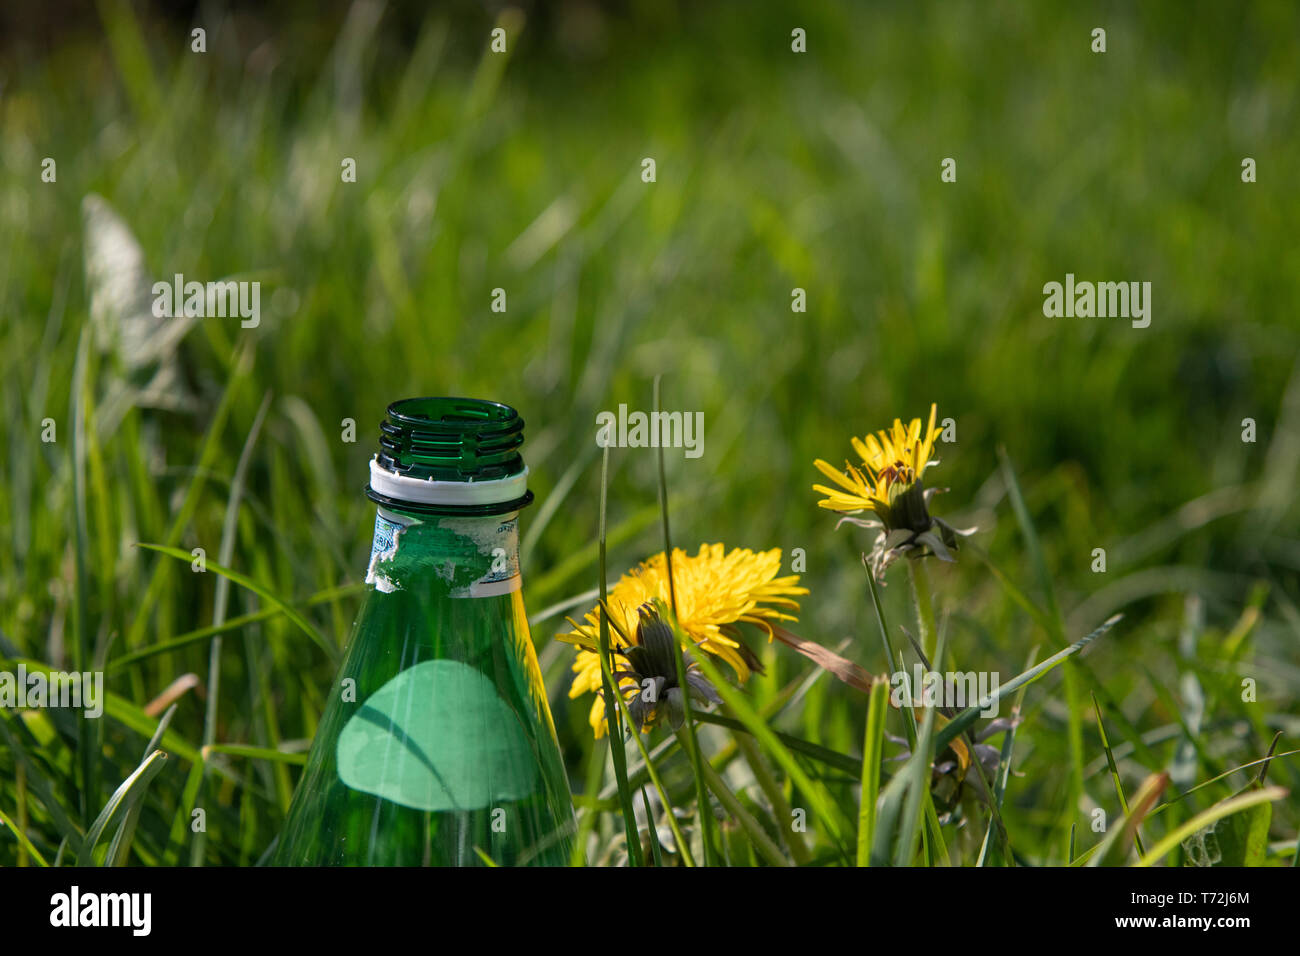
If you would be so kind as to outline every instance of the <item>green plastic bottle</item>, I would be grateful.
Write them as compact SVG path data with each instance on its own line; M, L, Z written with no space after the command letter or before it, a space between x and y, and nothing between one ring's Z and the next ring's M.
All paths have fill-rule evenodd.
M568 863L575 831L572 801L526 617L518 561L518 514L532 499L522 458L523 421L513 408L492 402L453 398L417 398L390 405L366 493L378 506L367 593L271 862L277 865L484 865L484 855L498 865L562 865Z

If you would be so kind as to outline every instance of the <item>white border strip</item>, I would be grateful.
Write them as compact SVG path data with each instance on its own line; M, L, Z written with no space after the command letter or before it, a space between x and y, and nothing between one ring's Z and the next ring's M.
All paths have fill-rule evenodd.
M512 593L521 589L522 585L522 579L519 573L511 577L492 582L474 582L467 588L453 590L450 596L454 598L463 597L476 598L500 596Z
M501 479L474 482L444 481L404 476L386 469L378 463L377 456L369 462L371 488L377 493L391 499L415 503L457 506L486 505L507 503L523 497L527 489L527 466L518 474Z

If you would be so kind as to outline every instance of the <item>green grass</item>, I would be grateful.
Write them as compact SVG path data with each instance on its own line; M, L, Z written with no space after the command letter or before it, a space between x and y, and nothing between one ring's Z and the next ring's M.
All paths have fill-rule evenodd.
M710 778L666 730L646 737L657 780L631 744L622 787L567 689L572 649L551 639L590 596L533 627L592 864L629 860L622 797L675 807L694 862L855 861L1065 864L1099 852L1106 862L1142 862L1182 863L1181 838L1229 809L1270 805L1263 864L1292 865L1300 826L1300 643L1300 423L1299 222L1300 13L1293 4L1034 4L806 4L794 20L737 4L634 4L630 13L508 20L509 55L485 54L491 21L475 8L421 20L405 13L208 22L208 54L188 53L189 28L116 3L48 49L13 34L0 67L0 623L0 667L103 668L110 700L99 722L56 710L0 711L0 863L255 864L277 833L358 602L374 507L360 494L387 402L414 394L469 394L520 408L536 504L525 516L525 597L534 614L597 589L603 548L609 580L664 546L653 450L611 450L606 503L594 416L623 402L648 411L661 374L666 407L705 413L704 456L663 458L673 544L803 549L808 594L794 629L876 674L901 666L917 658L899 627L939 642L949 667L1020 675L1123 612L1123 623L1015 695L1021 723L993 735L995 812L975 798L974 767L952 807L919 786L925 762L892 760L921 741L958 739L935 711L868 719L868 699L781 644L749 636L766 669L694 726ZM955 563L928 567L936 620L918 628L905 570L894 567L875 607L859 558L869 538L816 507L814 459L848 456L848 437L925 413L932 401L957 422L957 443L940 445L938 515L980 529ZM92 194L106 199L140 248L140 279L261 279L261 326L204 318L175 343L149 333L115 342L110 304L130 245ZM1071 272L1086 280L1151 280L1153 325L1042 316L1042 285ZM880 813L862 814L864 727L883 752ZM632 854L680 864L667 824ZM698 794L717 796L715 836L702 841ZM1263 788L1242 792L1281 731ZM1108 52L1089 52L1089 30L1106 26ZM792 27L808 30L808 54L790 53ZM790 832L786 810L807 810L807 832ZM1240 182L1242 157L1257 159L1258 183ZM957 183L939 181L942 158L957 159ZM339 181L343 157L357 160L357 183ZM40 182L42 158L57 160L57 183ZM656 159L657 182L641 182L642 158ZM192 549L204 548L208 573L191 572ZM807 312L791 312L793 288L807 290ZM162 696L188 674L194 688Z

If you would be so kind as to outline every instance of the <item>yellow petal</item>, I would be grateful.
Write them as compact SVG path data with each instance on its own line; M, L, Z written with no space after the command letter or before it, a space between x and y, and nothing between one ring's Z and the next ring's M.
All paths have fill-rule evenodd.
M860 484L854 484L846 474L823 460L819 459L814 462L815 467L846 491L855 494L861 493L864 489Z

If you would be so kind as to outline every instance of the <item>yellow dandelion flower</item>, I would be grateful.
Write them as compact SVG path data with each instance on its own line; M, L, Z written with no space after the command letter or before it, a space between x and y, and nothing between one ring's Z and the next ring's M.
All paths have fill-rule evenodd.
M922 477L928 467L938 462L932 458L936 437L937 406L932 404L925 432L918 417L905 426L896 418L892 427L862 439L852 438L851 443L862 464L847 463L843 471L818 458L813 465L835 483L834 487L817 484L812 488L826 496L818 502L820 507L850 515L869 509L876 517L872 520L843 517L843 521L881 530L867 558L874 574L881 580L890 564L902 555L917 559L933 555L944 561L954 561L951 552L957 550L959 536L971 535L976 529L956 529L929 513L928 504L937 489L926 489Z
M827 496L818 503L820 507L839 512L855 512L868 509L874 511L889 529L894 527L894 503L898 496L920 479L930 464L935 442L937 406L932 403L928 424L923 435L921 418L914 419L906 426L897 418L892 427L861 439L853 436L851 443L861 462L861 467L846 462L843 472L820 458L814 462L814 466L838 486L814 485L813 489Z
M679 625L697 646L729 664L740 682L744 682L758 663L739 639L739 623L751 623L772 635L772 622L797 620L791 612L800 610L796 597L809 591L798 585L799 575L780 576L782 552L778 547L761 553L742 548L728 551L722 543L702 544L696 556L674 547L672 563ZM607 594L611 618L610 639L614 649L628 646L619 634L636 635L641 605L657 600L670 606L666 555L662 551L623 575ZM599 607L588 612L583 623L557 638L581 647L572 667L575 675L569 694L572 699L591 692L596 693L589 719L597 738L606 731L600 660L595 650L599 635ZM619 679L620 689L635 689L635 681L626 676Z

